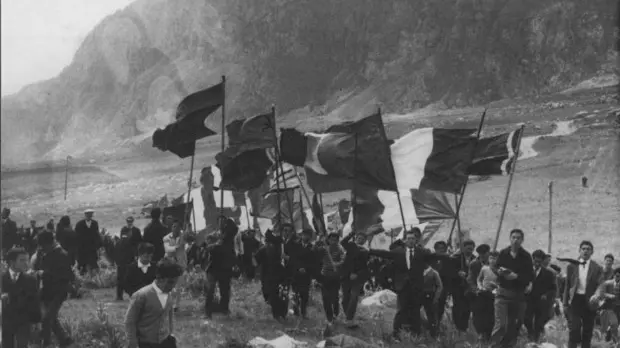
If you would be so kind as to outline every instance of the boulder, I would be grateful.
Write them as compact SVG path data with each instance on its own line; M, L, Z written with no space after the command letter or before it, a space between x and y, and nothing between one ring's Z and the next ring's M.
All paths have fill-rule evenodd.
M298 348L307 346L307 342L298 341L287 335L283 335L279 337L272 340L267 340L261 337L256 337L248 343L251 347L260 348Z

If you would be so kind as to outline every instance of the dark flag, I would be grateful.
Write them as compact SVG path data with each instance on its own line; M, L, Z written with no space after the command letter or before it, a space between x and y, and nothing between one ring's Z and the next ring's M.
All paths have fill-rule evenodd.
M312 213L314 218L312 222L315 230L319 234L325 234L327 230L325 225L325 221L323 209L320 203L318 198L318 194L315 193L313 197L312 204Z
M402 190L417 189L427 189L452 193L459 193L463 185L468 181L468 169L471 163L471 159L475 144L474 129L452 129L422 128L413 131L398 139L390 146L397 187Z
M360 184L384 190L395 190L394 174L389 162L390 150L380 113L373 115L354 122L345 123L330 127L323 133L302 133L294 129L282 129L280 142L281 156L282 161L298 166L305 166L308 178L308 182L315 192L327 192L321 190L317 190L311 185L312 181L311 176L315 174L326 179L335 178L349 180L354 180Z
M381 221L381 215L385 212L385 207L378 197L378 190L370 187L359 185L356 186L352 193L352 197L355 201L352 207L353 216L352 227L353 231L363 233L367 233L369 228L380 223Z
M226 128L229 138L229 143L226 150L216 155L217 166L222 174L222 186L233 191L244 192L256 188L262 184L273 162L265 150L276 146L275 130L275 114L271 113L260 115L244 120L237 120L230 123Z
M191 212L193 208L193 201L189 201L191 202L165 207L163 210L162 216L171 216L175 219L181 222L181 223L186 222L185 220L191 216L191 213L187 215L186 214L187 211Z
M456 215L448 198L447 193L438 191L428 190L421 190L411 189L411 197L417 217L420 223L436 220L451 219L455 219Z
M178 105L175 116L175 121L167 126L163 129L157 129L152 136L153 146L163 151L169 151L182 158L191 157L195 152L195 142L200 139L216 134L214 131L205 126L205 119L223 105L225 98L224 84L221 83L211 87L192 94L183 99Z
M518 153L517 148L519 139L522 135L521 128L508 133L504 133L496 136L480 139L476 147L473 161L468 170L469 175L477 175L481 176L496 175L508 175L512 170L513 165Z

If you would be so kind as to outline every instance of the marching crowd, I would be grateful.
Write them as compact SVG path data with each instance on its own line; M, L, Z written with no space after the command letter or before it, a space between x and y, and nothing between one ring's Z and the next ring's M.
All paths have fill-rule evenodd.
M510 246L496 252L488 245L465 240L456 253L450 253L447 242L435 242L432 251L421 246L421 230L413 228L386 250L369 249L367 235L353 232L343 238L337 232L315 238L312 229L296 234L291 224L281 224L266 232L264 239L256 237L261 231L240 231L232 219L222 219L220 232L208 235L205 242L197 246L195 233L182 230L182 223L171 217L162 218L159 207L152 210L151 221L141 233L130 216L116 239L101 235L91 209L72 229L69 217L62 217L55 229L53 223L40 230L33 221L30 228L19 233L6 208L2 211L2 255L8 266L2 277L2 341L4 348L26 347L33 324L41 323L42 347L51 346L52 332L62 348L73 343L60 324L58 314L75 281L74 266L83 274L96 272L102 247L117 266L117 299L122 300L125 293L131 298L125 322L129 348L176 348L173 323L180 299L179 290L189 269L199 269L206 273L204 317L209 321L215 313L230 313L231 280L242 275L248 279L260 278L262 294L275 320L285 321L290 307L295 316L306 318L310 295L316 283L320 289L328 329L342 316L346 327L355 330L357 306L365 288L370 284L394 291L397 296L397 312L393 321L393 338L399 340L403 332L418 335L426 333L435 339L442 335L442 322L447 303L451 302L451 321L459 332L469 331L470 321L481 339L497 347L514 347L523 325L531 341L540 341L544 336L546 323L556 315L565 315L569 324L569 347L589 348L597 320L607 340L617 341L620 312L620 268L613 269L614 257L606 254L603 266L590 259L595 249L590 241L580 242L578 259L558 259L568 263L565 272L551 262L551 256L540 250L530 253L521 247L526 234L517 228L510 232ZM219 293L219 300L214 299L216 287Z

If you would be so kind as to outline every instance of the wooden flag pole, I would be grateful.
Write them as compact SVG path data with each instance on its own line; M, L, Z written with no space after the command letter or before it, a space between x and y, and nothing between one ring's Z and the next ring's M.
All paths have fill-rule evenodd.
M278 210L277 221L280 226L282 223L281 201L280 192L280 185L279 178L280 180L279 170L280 166L279 165L280 160L280 156L278 148L277 135L275 120L275 106L272 106L271 110L273 117L274 123L271 128L272 128L274 141L275 166L274 170L275 172L277 196L276 195L278 206ZM268 187L271 188L271 183Z
M226 103L225 96L221 108L222 112L221 117L221 152L225 152L225 142L226 124L225 126L226 118ZM220 216L223 216L224 208L224 190L222 185L222 181L223 177L221 171L220 172L220 212ZM226 76L222 76L222 81L224 92L224 96L226 90ZM224 219L220 219L220 225L221 223L220 230L223 227Z
M549 227L548 244L548 253L551 254L552 252L552 248L553 238L552 231L553 209L553 181L550 181L548 185L549 197L549 224L548 229Z
M455 193L455 200L458 198L456 205L456 217L453 222L449 236L447 242L449 248L453 247L451 246L452 238L454 230L458 223L459 234L461 229L460 224L460 211L462 203L464 198L464 194L467 187L468 179L461 189L459 198ZM478 126L476 138L474 148L471 155L471 159L470 164L475 159L475 155L477 146L479 141L486 116L487 108L485 108L483 112Z
M516 166L520 152L520 147L522 138L524 132L525 124L523 124L520 129L520 133L519 138L517 142L517 147L515 151L515 157L513 165L511 169L510 175L503 204L495 240L493 250L497 250L499 239L504 218L508 200L515 171L516 171Z
M196 234L196 215L193 203L193 199L191 200L192 204L192 216L193 224L192 233Z
M192 182L193 178L193 174L195 159L195 148L191 158L191 160L189 177L188 184L188 190L186 202L186 209L184 219L183 230L186 231L187 229L187 225L189 221L190 208L189 204L191 196ZM192 209L193 211L193 206Z
M276 166L280 168L280 172L282 175L282 182L284 191L287 192L288 190L287 186L283 167L280 154L279 145L276 140L275 148L277 161L276 162ZM291 223L294 224L293 216L294 210L294 205L287 193L286 198L289 209L290 219ZM274 125L273 129L274 133L274 138L275 136L277 140L276 124L275 119L276 121L276 115L275 106L272 106L272 112L274 116ZM278 198L280 197L279 194L279 187L278 190Z

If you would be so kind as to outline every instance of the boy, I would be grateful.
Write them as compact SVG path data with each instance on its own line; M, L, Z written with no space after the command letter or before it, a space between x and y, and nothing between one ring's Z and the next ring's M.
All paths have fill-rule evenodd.
M489 340L493 329L494 321L494 296L493 292L497 289L497 262L499 254L497 251L492 251L488 257L488 265L483 266L477 278L477 283L476 310L474 313L474 327L483 340L487 341Z
M6 253L6 258L9 268L4 273L2 277L2 341L5 348L27 348L32 323L33 324L40 321L41 317L40 306L38 294L38 284L37 280L34 276L27 274L29 263L29 254L25 249L19 248L12 248Z
M41 259L37 262L38 272L42 281L41 298L43 309L42 328L41 335L43 346L47 347L51 345L51 333L53 332L57 338L60 347L67 347L71 345L73 341L64 330L59 320L59 313L63 303L67 300L69 288L75 279L75 275L72 270L70 258L66 251L59 245L55 242L53 233L46 231L39 234L38 239L38 244L41 251Z
M155 249L153 245L149 243L141 243L138 247L138 256L136 261L127 266L123 287L125 291L131 296L140 289L152 283L156 278L157 267L151 262Z
M170 293L175 287L179 278L183 273L182 267L168 259L164 259L158 263L156 276L156 280L151 284L141 288L133 294L126 315L125 324L128 342L127 348L176 348L176 340L173 334L173 301L170 297Z
M424 274L424 295L422 304L428 321L428 327L431 337L436 338L437 336L439 323L437 319L437 314L438 310L437 305L438 304L443 292L443 285L439 273L429 265L427 265Z

